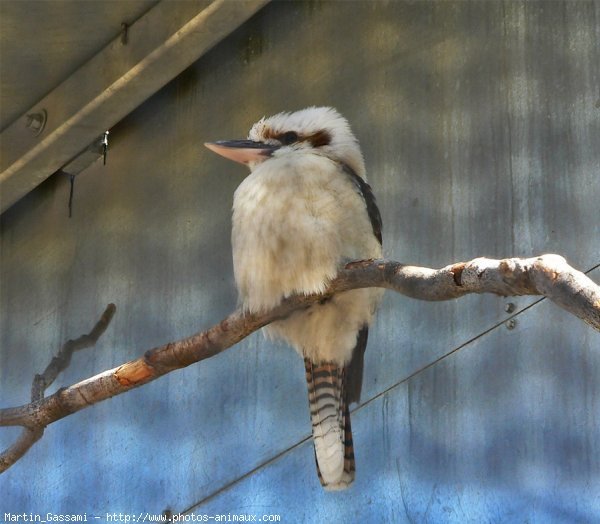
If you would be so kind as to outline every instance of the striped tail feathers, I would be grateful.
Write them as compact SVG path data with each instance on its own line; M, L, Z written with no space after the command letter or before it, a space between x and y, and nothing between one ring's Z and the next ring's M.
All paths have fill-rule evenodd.
M307 380L315 457L319 479L323 487L328 490L339 490L347 488L354 481L355 471L355 464L349 411L345 396L344 385L344 369L331 362L316 364L305 358L306 378Z

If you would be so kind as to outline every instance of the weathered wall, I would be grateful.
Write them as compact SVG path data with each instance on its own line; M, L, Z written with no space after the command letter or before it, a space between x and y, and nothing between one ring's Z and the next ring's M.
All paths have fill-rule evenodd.
M76 181L73 219L67 218L68 180L53 177L2 216L0 393L2 407L25 402L33 373L41 371L64 341L88 330L109 301L118 304L117 316L96 348L76 355L57 388L119 364L160 343L191 334L220 320L236 306L229 239L231 195L246 173L203 149L205 140L240 137L261 115L313 105L335 105L349 120L362 145L383 216L385 255L410 263L437 266L482 255L496 257L558 252L583 271L600 264L600 4L596 2L309 2L274 2L112 130L108 166L94 165ZM81 513L105 518L107 512L163 512L279 514L284 522L592 522L600 518L600 335L546 301L525 298L469 297L452 303L428 304L388 294L371 334L362 404L352 415L358 473L355 485L344 493L324 494L315 475L302 362L289 348L267 342L259 333L219 356L67 418L49 427L42 441L0 479L0 512ZM503 326L509 300L521 311L512 331ZM15 432L1 429L0 444L7 444ZM598 283L600 269L590 273Z

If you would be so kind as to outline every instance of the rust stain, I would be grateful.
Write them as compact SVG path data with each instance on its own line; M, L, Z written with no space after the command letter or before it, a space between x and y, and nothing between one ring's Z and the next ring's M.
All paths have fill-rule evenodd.
M374 259L367 259L363 260L350 262L345 265L345 269L363 268L369 266L373 263Z
M509 262L505 259L504 259L499 262L499 271L504 278L507 274L511 275L512 271Z
M154 375L154 371L143 359L138 359L138 360L126 363L121 366L115 371L114 375L116 379L122 386L131 387L144 382Z
M247 65L255 60L262 55L266 44L262 34L257 32L248 35L244 42L243 55L243 63Z
M560 275L557 271L552 268L546 263L544 261L540 261L537 265L540 272L547 278L551 281L554 281L558 279Z
M466 263L462 262L460 263L454 264L451 268L451 270L455 284L460 287L462 286L462 273L465 267L466 267Z

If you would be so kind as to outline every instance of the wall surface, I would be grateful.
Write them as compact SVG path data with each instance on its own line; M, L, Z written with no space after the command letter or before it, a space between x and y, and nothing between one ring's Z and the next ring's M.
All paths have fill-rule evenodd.
M312 105L333 105L348 118L361 143L383 218L385 255L404 262L435 267L480 256L504 257L556 252L600 283L600 2L330 2L273 2L113 129L107 166L96 164L76 179L72 219L67 217L68 180L55 175L1 216L1 289L0 406L26 403L33 374L42 370L65 341L89 330L109 301L117 304L117 316L96 347L77 354L51 391L132 359L151 347L192 334L221 320L236 306L229 235L232 194L247 172L202 148L205 140L244 137L252 123L262 116ZM159 514L166 509L197 514L281 514L281 522L450 522L589 523L600 521L600 334L543 299L474 296L447 303L421 303L388 292L371 332L362 402L352 413L358 477L351 490L331 494L322 491L315 472L302 361L292 350L255 334L227 352L54 423L26 456L0 477L0 513L87 514L89 521L106 522L108 513ZM507 330L505 305L516 304L516 327ZM10 443L16 431L0 429L0 447Z

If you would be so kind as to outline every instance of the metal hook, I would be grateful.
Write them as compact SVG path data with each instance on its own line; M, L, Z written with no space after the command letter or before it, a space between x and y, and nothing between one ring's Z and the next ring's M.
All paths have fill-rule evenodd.
M104 132L101 143L102 147L103 165L106 165L106 161L108 148L108 138L109 132L108 130Z

